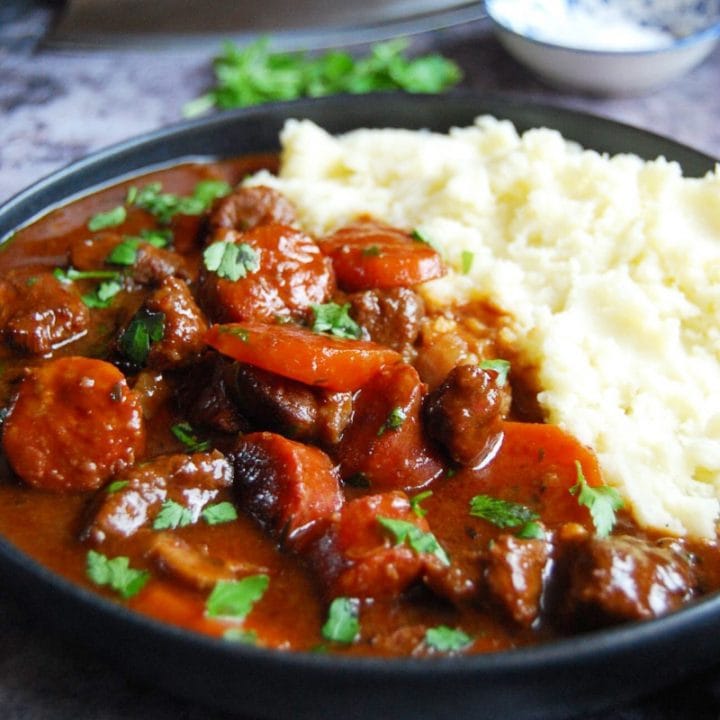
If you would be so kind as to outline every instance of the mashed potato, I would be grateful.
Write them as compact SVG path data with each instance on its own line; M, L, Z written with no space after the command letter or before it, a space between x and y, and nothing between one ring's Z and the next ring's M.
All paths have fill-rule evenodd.
M405 228L417 228L439 245L453 273L424 286L425 297L435 304L487 297L514 317L514 343L528 363L536 365L542 390L539 399L548 421L561 425L597 452L606 481L621 492L639 524L679 535L714 537L720 494L720 171L700 179L683 178L679 165L660 159L649 163L629 154L609 158L566 141L554 130L536 129L519 136L510 123L483 116L471 127L452 130L448 135L402 130L360 130L335 138L308 121L290 121L282 134L283 158L280 179L258 178L256 182L273 183L297 204L303 224L311 233L326 234L364 212Z

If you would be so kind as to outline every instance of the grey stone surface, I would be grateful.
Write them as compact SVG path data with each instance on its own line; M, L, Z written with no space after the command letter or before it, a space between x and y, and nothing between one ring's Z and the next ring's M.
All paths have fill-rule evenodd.
M50 1L35 0L32 13L14 12L0 0L0 202L52 171L92 151L143 132L179 121L183 104L203 92L211 81L210 54L199 50L128 51L102 50L79 52L31 51L35 40L53 15ZM175 699L159 691L132 684L102 660L64 644L36 618L28 616L17 601L0 593L0 717L4 720L118 720L137 717L146 720L220 720L228 716ZM509 93L529 101L547 102L592 112L660 133L720 158L720 50L684 78L650 95L630 98L594 98L560 93L547 87L508 57L491 35L487 26L481 22L414 38L414 50L437 49L457 60L467 73L463 86L485 91ZM614 720L668 720L681 717L701 720L720 717L720 672L713 673L650 699L597 716Z

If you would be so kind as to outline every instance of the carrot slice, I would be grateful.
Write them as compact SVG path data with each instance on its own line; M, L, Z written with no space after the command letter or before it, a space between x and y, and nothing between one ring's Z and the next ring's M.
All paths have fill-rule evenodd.
M346 291L354 291L378 288L384 289L415 285L443 276L446 270L438 253L426 243L414 240L408 233L376 222L365 221L342 228L320 243L322 251L331 258L339 286Z
M207 343L222 353L235 359L294 380L335 391L354 391L361 387L385 365L401 362L403 358L396 352L377 343L326 336L295 325L275 325L247 322L212 326L205 337Z

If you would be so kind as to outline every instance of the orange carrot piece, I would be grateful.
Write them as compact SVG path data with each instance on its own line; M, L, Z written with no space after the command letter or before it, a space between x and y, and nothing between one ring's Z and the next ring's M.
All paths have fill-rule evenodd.
M375 343L327 336L296 325L275 325L247 322L212 326L205 337L207 343L222 353L240 361L303 383L336 391L354 391L361 387L385 365L401 362L402 358L397 352Z
M339 286L346 291L354 291L378 288L384 289L415 285L443 276L446 270L438 253L426 243L415 240L408 234L400 230L374 222L365 221L343 228L320 242L322 251L331 258Z

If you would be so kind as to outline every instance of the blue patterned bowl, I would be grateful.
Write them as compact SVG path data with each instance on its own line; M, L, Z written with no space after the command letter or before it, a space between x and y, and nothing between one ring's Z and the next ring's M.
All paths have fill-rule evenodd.
M553 85L604 95L630 94L652 90L682 75L698 64L712 51L720 36L720 0L486 0L486 9L501 43L517 59Z

